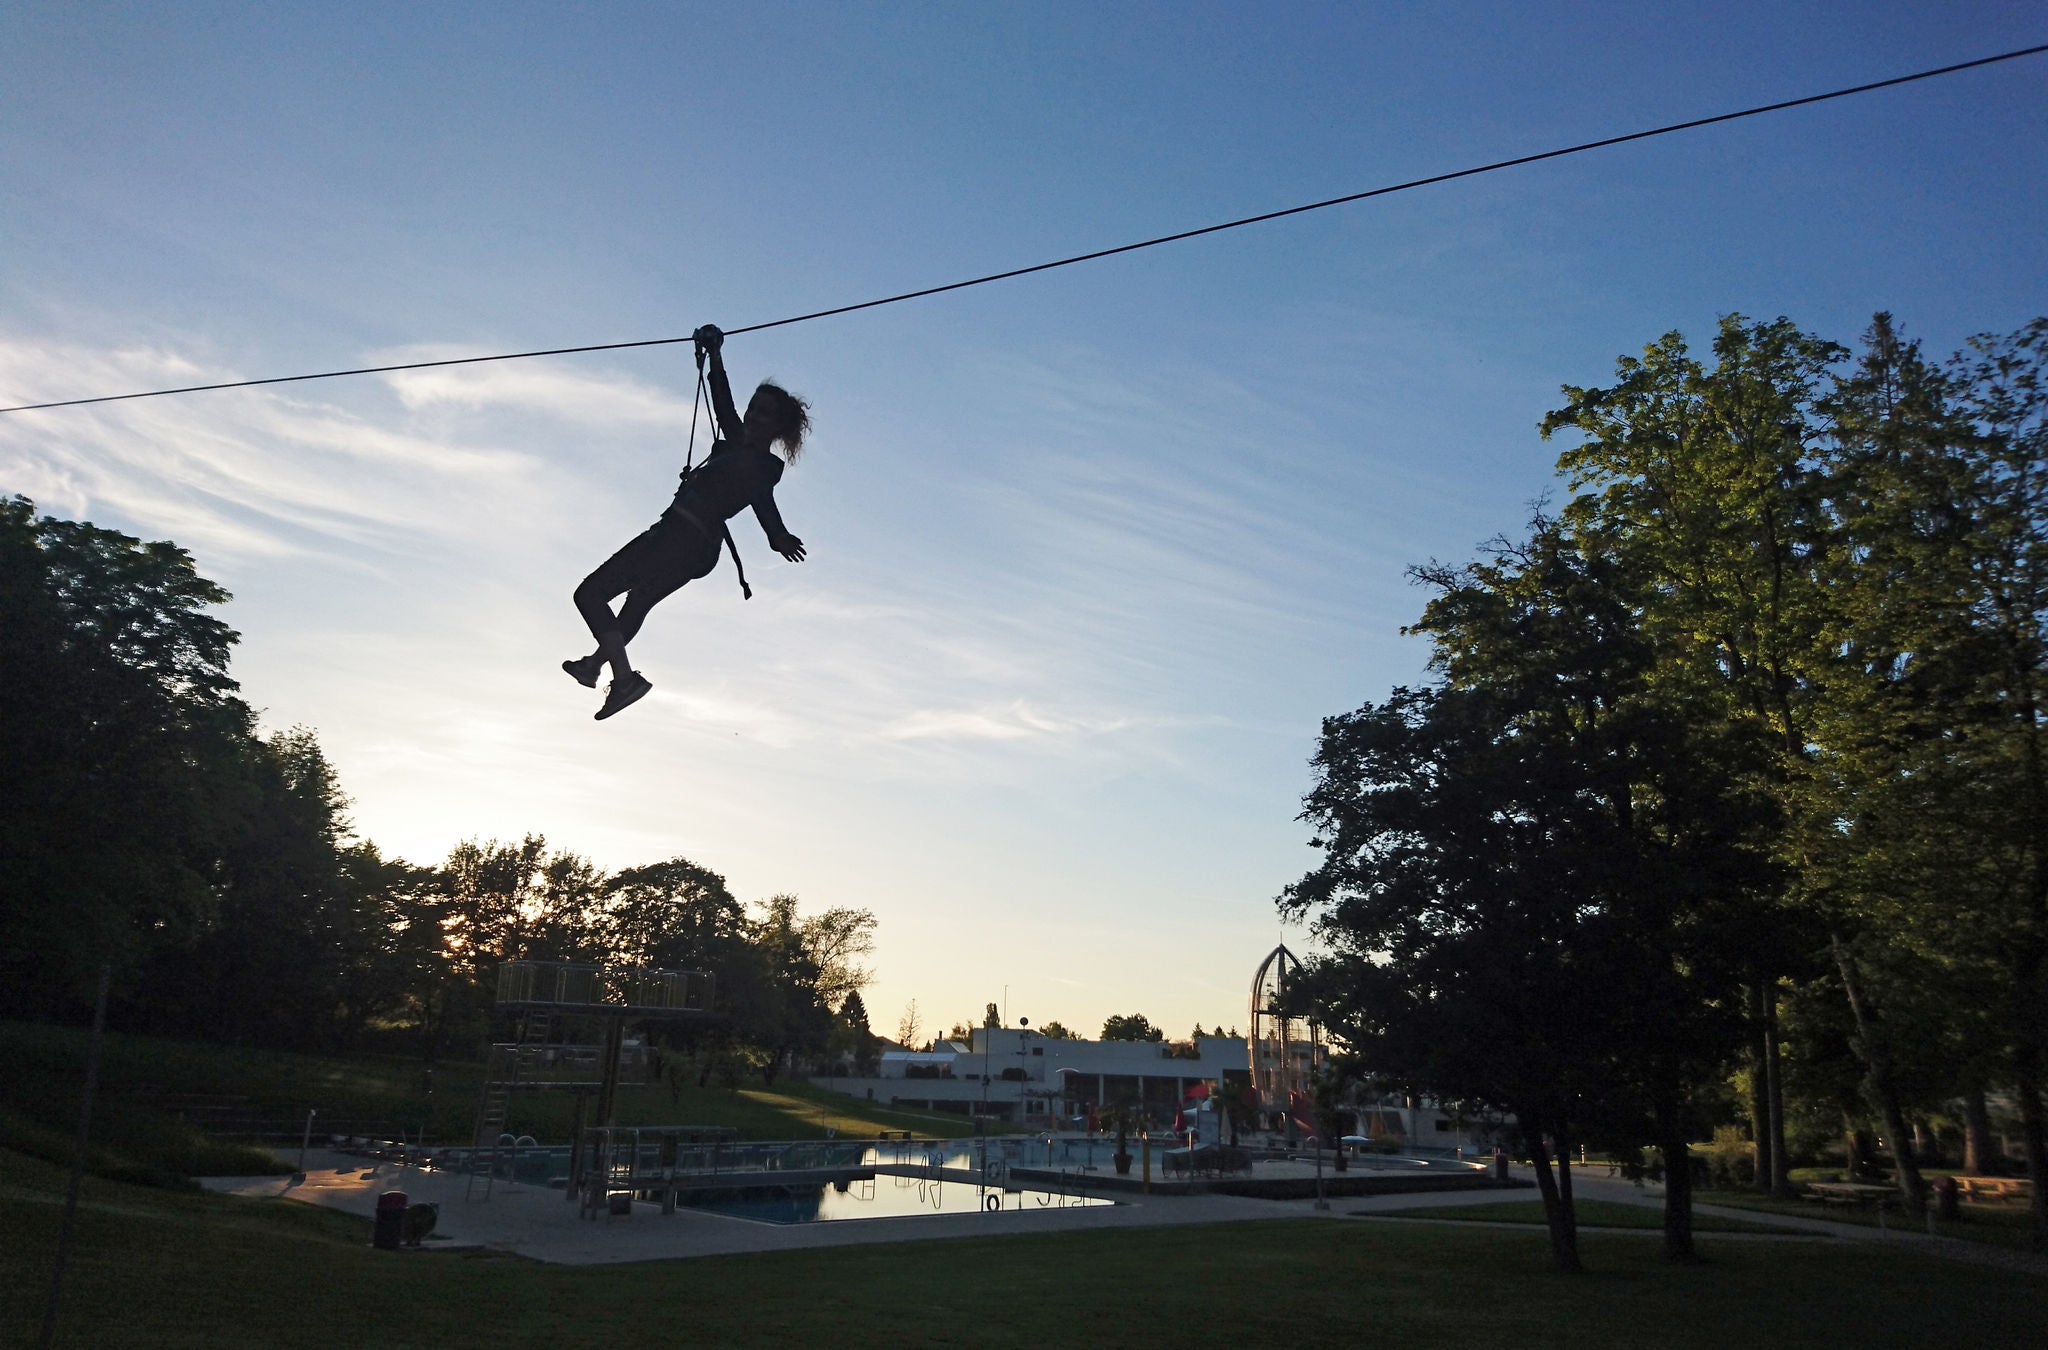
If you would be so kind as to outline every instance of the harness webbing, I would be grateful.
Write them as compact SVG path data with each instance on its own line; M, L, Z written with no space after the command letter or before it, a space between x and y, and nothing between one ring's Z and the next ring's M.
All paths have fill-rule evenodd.
M681 476L678 494L687 487L694 472L694 440L700 410L703 404L706 390L705 365L706 353L700 345L696 350L697 378L689 436L686 451L686 464ZM727 522L720 521L720 531L727 551L731 557L745 599L750 600L753 592L744 575L744 566ZM694 513L685 513L708 534L708 529Z

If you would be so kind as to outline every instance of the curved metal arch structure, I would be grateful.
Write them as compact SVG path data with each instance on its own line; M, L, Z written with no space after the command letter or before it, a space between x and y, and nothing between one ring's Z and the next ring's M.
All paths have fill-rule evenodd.
M1299 959L1283 944L1276 946L1258 966L1251 983L1249 1052L1251 1079L1262 1112L1288 1112L1292 1093L1309 1090L1309 1076L1321 1058L1320 1028L1314 1020L1291 1010L1288 997L1302 967Z

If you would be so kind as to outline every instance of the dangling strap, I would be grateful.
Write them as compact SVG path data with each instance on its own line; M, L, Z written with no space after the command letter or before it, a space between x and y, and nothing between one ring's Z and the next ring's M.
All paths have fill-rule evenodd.
M726 547L734 563L742 589L744 599L751 599L752 593L744 575L744 568L728 525L722 524L721 528Z
M697 350L697 378L686 458L685 477L692 471L694 459L694 439L699 413L705 394L704 353L701 347Z
M703 402L706 386L705 373L706 351L701 345L696 348L697 379L693 407L690 434L683 476L686 482L693 470L694 454L694 438L699 412ZM728 525L721 521L721 532L726 548L734 563L744 598L750 600L753 592L744 575L744 567ZM692 513L684 512L702 529L702 525Z

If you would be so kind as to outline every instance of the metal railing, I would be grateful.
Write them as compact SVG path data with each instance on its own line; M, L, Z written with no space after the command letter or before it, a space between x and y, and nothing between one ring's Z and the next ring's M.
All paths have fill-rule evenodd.
M714 978L708 971L663 970L643 967L611 967L577 963L542 961L513 961L500 964L496 1001L500 1006L523 1005L595 1010L669 1012L708 1012L712 1005Z

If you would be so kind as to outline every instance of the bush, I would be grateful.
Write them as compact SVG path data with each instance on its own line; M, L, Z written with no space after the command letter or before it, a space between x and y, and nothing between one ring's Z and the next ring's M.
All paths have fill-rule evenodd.
M1735 1125L1717 1127L1712 1143L1697 1147L1696 1160L1704 1165L1706 1186L1713 1189L1734 1190L1745 1189L1754 1185L1756 1179L1754 1147Z

